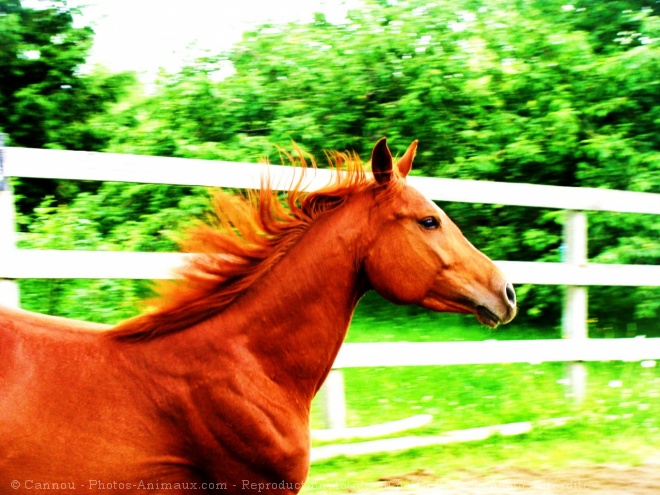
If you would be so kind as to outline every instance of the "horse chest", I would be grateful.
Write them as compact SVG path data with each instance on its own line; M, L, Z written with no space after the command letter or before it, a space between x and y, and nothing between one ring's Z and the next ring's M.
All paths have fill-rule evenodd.
M297 402L280 387L266 379L238 377L234 376L190 391L195 410L189 412L188 423L196 444L203 456L204 470L211 480L226 483L230 491L235 488L237 493L251 488L252 484L260 488L262 493L297 493L308 473L310 441L308 422L309 406ZM265 488L268 484L273 491Z

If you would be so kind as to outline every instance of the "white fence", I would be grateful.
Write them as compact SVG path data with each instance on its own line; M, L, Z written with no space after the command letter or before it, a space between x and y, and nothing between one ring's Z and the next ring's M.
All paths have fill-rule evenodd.
M411 177L408 181L433 200L539 207L568 210L564 237L566 263L554 263L502 261L496 262L514 283L561 285L567 286L564 310L564 340L439 343L392 343L344 344L334 365L334 369L377 366L403 366L560 361L572 362L573 392L579 398L584 392L583 370L578 362L592 361L660 359L660 339L587 339L587 285L660 286L660 266L608 265L587 263L587 211L601 211L660 214L660 195L627 191ZM5 177L49 178L212 186L235 188L259 188L264 166L255 164L99 153L13 148L3 148L0 157L0 303L18 305L18 294L12 279L31 278L110 278L159 279L172 277L172 268L180 264L184 255L176 253L89 252L20 250L15 247L11 191L3 186L3 167ZM345 423L344 396L341 373L334 370L325 387L329 427L343 427ZM276 183L291 184L292 167L269 166L269 173ZM325 184L329 178L329 170L316 170L309 189Z

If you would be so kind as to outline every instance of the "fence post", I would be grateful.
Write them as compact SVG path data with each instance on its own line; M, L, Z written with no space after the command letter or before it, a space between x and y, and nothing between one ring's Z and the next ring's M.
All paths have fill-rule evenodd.
M565 295L563 312L562 331L563 338L570 339L578 344L588 338L587 320L588 316L588 301L587 288L582 286L567 286ZM587 216L584 211L566 211L566 219L564 227L564 262L577 266L587 266ZM572 396L576 402L581 402L586 394L587 371L583 362L572 362L568 364L567 377Z
M320 403L323 414L324 428L333 429L337 429L346 428L346 409L344 380L342 371L338 369L332 369L329 374L319 392Z
M11 189L5 174L5 138L4 134L0 133L0 267L8 263L16 246L15 237L14 207ZM15 280L3 279L0 274L0 304L12 307L19 307L19 298L18 285Z

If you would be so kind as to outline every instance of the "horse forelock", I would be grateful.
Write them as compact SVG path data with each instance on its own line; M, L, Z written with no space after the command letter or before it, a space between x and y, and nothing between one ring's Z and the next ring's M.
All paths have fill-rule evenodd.
M235 194L220 190L212 192L212 212L205 223L200 222L189 231L181 246L184 251L196 253L187 264L178 270L179 280L163 281L156 284L156 297L147 301L149 309L142 314L120 323L109 332L110 337L122 340L147 340L182 330L214 316L233 303L237 297L253 285L296 244L319 216L344 204L352 195L369 189L388 190L379 185L365 172L363 163L356 154L334 152L327 155L332 169L332 179L325 187L311 192L305 191L310 176L309 171L317 168L315 162L298 150L296 155L285 154L286 159L301 172L293 180L287 193L280 193L267 175L263 180L261 190Z

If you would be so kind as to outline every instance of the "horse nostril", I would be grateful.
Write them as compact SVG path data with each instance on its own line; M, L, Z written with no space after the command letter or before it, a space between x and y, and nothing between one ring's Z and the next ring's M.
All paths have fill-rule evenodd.
M512 306L510 307L515 307L517 302L516 301L516 294L512 284L511 283L507 283L505 287L505 295L507 302Z

